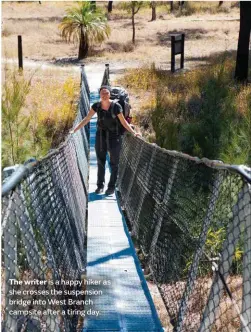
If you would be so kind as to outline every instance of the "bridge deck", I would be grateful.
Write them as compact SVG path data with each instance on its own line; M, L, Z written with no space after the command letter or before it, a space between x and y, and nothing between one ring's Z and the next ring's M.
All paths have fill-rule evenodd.
M93 279L100 283L98 286L87 285L87 290L102 290L102 295L87 296L86 299L92 301L89 306L86 306L86 310L91 310L85 319L84 328L84 332L91 331L129 331L146 332L163 331L150 295L143 275L132 243L126 227L125 222L120 212L115 195L107 197L102 194L97 196L94 192L96 188L97 166L94 146L95 142L96 119L92 119L90 126L90 166L89 189L87 249L87 280ZM106 185L108 182L109 175L106 171ZM94 311L99 311L99 315L96 317Z

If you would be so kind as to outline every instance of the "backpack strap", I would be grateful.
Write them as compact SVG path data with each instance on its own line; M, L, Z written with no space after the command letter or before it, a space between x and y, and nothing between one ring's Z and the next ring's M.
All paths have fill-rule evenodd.
M131 117L130 116L131 105L127 102L125 100L124 105L124 114L125 118Z
M97 102L97 115L100 115L98 113L100 112L101 108L101 102Z
M114 112L115 105L117 104L119 100L115 99L116 100L112 100L111 105L111 115L113 119L116 119L116 131L119 136L120 133L120 128L122 125L121 126L120 121L117 117Z
M97 126L100 130L101 129L100 125L101 119L101 102L98 102L97 105L97 117L98 117L97 122Z
M113 119L117 118L116 117L115 112L114 114L114 109L115 105L117 102L116 98L115 100L112 100L111 105L111 114Z

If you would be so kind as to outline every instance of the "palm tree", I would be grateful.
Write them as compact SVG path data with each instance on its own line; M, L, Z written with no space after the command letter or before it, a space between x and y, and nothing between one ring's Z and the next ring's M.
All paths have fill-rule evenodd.
M79 43L78 60L82 59L86 57L90 46L94 45L96 43L100 43L104 41L110 34L110 28L108 24L105 16L98 8L94 10L92 4L89 2L84 2L75 7L71 8L66 11L66 15L59 26L61 30L61 34L63 39L69 42Z

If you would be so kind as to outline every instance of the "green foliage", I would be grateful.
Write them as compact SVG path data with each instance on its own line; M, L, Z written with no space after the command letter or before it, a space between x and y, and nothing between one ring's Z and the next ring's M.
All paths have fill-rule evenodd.
M62 38L68 42L78 43L83 44L83 47L86 47L86 51L88 51L89 46L93 46L97 43L102 43L110 34L110 28L107 22L107 19L104 13L98 8L94 9L92 5L88 1L77 4L79 5L67 10L66 15L59 26L59 28L61 31Z
M207 233L207 237L205 245L205 251L207 254L208 252L210 257L217 257L222 247L222 244L225 238L225 229L223 228L219 228L219 229L214 231L211 227Z
M237 92L235 102L236 103L235 107L238 111L237 117L238 115L237 121L230 124L229 129L231 133L231 141L226 146L225 150L221 152L220 157L228 163L233 164L240 164L245 163L251 166L251 144L247 144L247 142L251 142L251 92L249 87L243 87Z
M178 17L183 16L188 16L193 15L197 13L207 13L211 14L224 13L229 13L230 9L229 7L224 5L220 6L219 6L218 2L207 1L203 2L199 1L185 1L184 5L181 7L177 8L177 10L174 15Z
M156 136L156 141L161 147L177 150L200 157L206 157L210 159L220 159L229 163L251 165L251 145L246 143L251 141L251 87L237 84L233 79L235 60L224 57L212 59L210 66L184 73L170 74L154 68L148 69L142 68L129 72L125 77L124 81L130 89L144 89L156 94L156 107L152 113L152 123Z
M119 6L119 8L126 11L130 14L132 13L132 8L134 8L138 12L140 8L145 7L147 6L147 2L141 1L124 1L126 2L121 2Z
M51 147L56 147L64 140L66 135L71 127L76 115L76 102L77 95L76 91L79 91L79 86L71 79L67 79L63 84L57 81L50 80L49 82L33 82L32 78L26 79L17 71L10 70L6 67L4 70L4 80L2 92L2 167L4 167L18 163L24 163L29 157L35 157L39 159L46 155Z
M15 164L24 161L30 148L28 142L30 135L27 130L30 120L29 116L23 114L22 109L25 105L26 98L30 90L31 80L25 80L21 74L17 71L9 73L6 68L5 73L2 95L2 143L3 141L2 150L2 163L3 167L10 164Z

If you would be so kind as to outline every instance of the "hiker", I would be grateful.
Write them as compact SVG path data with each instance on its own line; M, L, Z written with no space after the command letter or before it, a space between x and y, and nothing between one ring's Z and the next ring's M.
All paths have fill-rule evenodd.
M99 194L104 191L105 173L105 166L107 151L110 155L110 160L111 174L107 189L105 193L107 195L112 195L115 190L115 185L118 172L119 156L121 147L123 127L134 135L136 136L140 136L125 119L122 108L119 103L110 100L110 94L111 90L110 86L104 86L99 89L100 101L93 104L88 114L70 133L74 133L88 123L96 112L97 114L97 126L95 147L98 165L97 186L95 193Z

